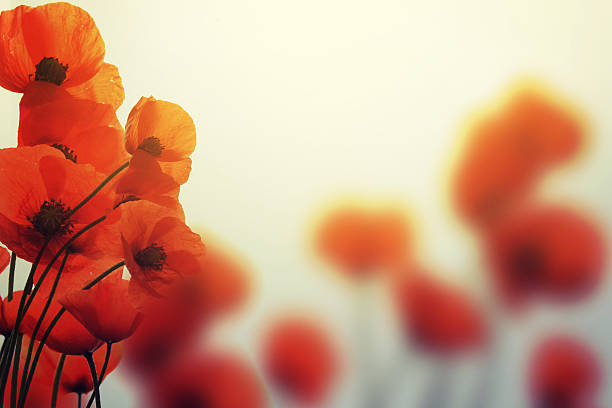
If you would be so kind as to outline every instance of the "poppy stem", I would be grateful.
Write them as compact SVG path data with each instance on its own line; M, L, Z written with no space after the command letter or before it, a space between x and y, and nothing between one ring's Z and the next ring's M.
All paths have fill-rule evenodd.
M101 408L101 403L99 390L99 386L98 377L96 373L95 362L94 363L92 352L84 353L84 357L85 357L89 365L92 377L94 388L93 392L95 399L97 408Z
M106 350L105 359L102 367L100 373L98 382L99 386L100 387L106 373L111 354L111 352L112 342L107 342L106 345ZM87 405L86 408L90 408L93 403L94 399L93 393L89 400Z
M62 273L68 258L70 252L65 252L65 254L59 269L56 275L56 278L51 289L46 302L40 316L32 333L29 344L26 359L23 367L22 380L20 391L20 402L23 398L25 404L25 394L28 390L24 387L26 383L27 374L30 369L30 362L32 357L35 339L45 318L49 308L52 302L58 286L60 279ZM36 367L34 364L31 368L33 372Z
M55 375L53 386L51 405L51 408L56 408L61 377L66 357L66 354L62 353L59 360Z
M67 218L70 218L75 213L89 201L107 184L116 176L129 166L130 161L127 161L114 171L108 176L86 197L78 204L72 209Z
M82 393L79 392L78 394L77 405L78 403L77 408L81 408L82 406Z
M17 338L17 342L15 352L15 356L13 360L12 385L11 383L11 397L10 408L16 408L17 400L17 396L18 392L17 387L19 371L19 366L21 351L23 336L23 334L19 333Z
M13 297L14 285L14 278L16 263L16 254L13 250L11 254L11 255L9 271L8 286L8 293L7 297L8 301L12 301Z
M48 338L51 332L59 320L66 311L65 307L61 307L47 328L40 341L36 352L32 361L32 367L35 368L39 359L46 341ZM82 288L85 290L89 289L92 287L115 270L124 265L124 261L121 261L108 269ZM32 382L35 369L31 369L28 373L25 389L25 394L23 399L24 403L30 386Z

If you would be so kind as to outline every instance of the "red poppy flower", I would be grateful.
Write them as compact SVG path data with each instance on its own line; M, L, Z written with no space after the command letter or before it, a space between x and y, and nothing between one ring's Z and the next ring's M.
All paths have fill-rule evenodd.
M47 144L61 151L66 158L76 163L88 163L94 166L97 171L108 174L115 170L129 158L123 146L123 131L116 117L113 106L75 98L63 89L44 82L31 84L26 90L20 104L20 117L18 146L33 146L41 144Z
M96 75L89 80L79 85L66 88L66 91L78 99L84 99L106 104L110 105L115 111L121 106L125 97L122 81L116 66L108 63L104 63Z
M43 266L74 233L93 221L106 214L112 208L114 198L111 192L101 191L75 214L70 215L71 210L96 187L104 179L104 175L96 172L90 165L78 165L66 159L60 151L48 146L42 146L0 149L0 189L4 192L0 197L0 240L20 257L30 262L34 260L46 239L49 243L42 259ZM90 260L110 256L119 257L121 251L118 245L118 232L113 223L117 217L110 218L96 226L79 238L70 245L70 255L66 270L77 270Z
M169 175L179 184L183 184L187 181L191 168L191 161L189 157L196 147L196 131L192 118L179 105L169 102L158 100L152 97L142 97L129 114L126 126L126 150L132 155L138 150L144 151L157 159L164 172Z
M90 368L85 357L74 355L69 355L66 358L61 377L60 388L63 392L69 393L84 394L88 393L94 389ZM122 343L118 343L112 346L111 351L110 358L102 381L117 367L123 356L123 347ZM96 374L100 377L106 354L106 348L102 347L93 352L93 358L96 369Z
M394 286L395 298L400 318L407 336L415 341L417 345L434 352L447 355L465 351L483 346L487 337L487 329L482 315L475 303L459 290L436 280L419 270L412 270L408 273L399 277Z
M588 294L600 280L605 262L605 252L601 234L593 223L583 216L568 208L550 206L545 206L520 208L507 215L492 229L487 237L488 255L492 265L493 281L505 301L512 305L519 305L528 298L534 295L543 295L559 300L575 300Z
M122 270L112 274L104 279L88 290L78 290L69 292L58 300L89 332L99 339L105 342L116 343L130 336L136 329L141 320L141 315L133 308L128 295L128 289L129 281L121 279Z
M289 318L278 322L271 328L265 340L264 353L264 366L267 373L277 387L295 400L306 404L321 404L326 400L333 382L336 378L338 373L338 356L330 338L320 325L307 319Z
M533 352L529 366L529 390L533 408L581 408L595 406L594 401L601 382L602 373L600 365L592 350L587 346L576 339L567 336L557 335L548 338L541 342Z
M9 252L6 248L2 247L0 247L0 273L4 271L6 269L10 262L11 256Z
M329 213L323 221L318 231L317 242L318 248L322 255L345 272L357 277L366 276L377 269L389 267L404 259L409 255L411 238L406 219L401 212L391 208L377 210L352 206L346 206Z
M202 356L194 356L178 361L162 373L157 380L150 385L149 392L149 406L159 408L191 407L196 408L261 408L266 406L265 393L253 369L234 356L219 354L214 355L210 354Z
M205 252L205 247L199 235L192 232L182 219L169 215L167 209L145 201L125 203L121 225L121 237L123 245L126 265L131 275L130 287L130 293L135 304L140 307L146 302L148 297L161 295L177 277L197 273L200 269L199 259Z
M102 66L105 51L104 43L92 18L82 9L67 3L52 3L36 7L20 6L12 10L2 12L0 16L0 86L15 92L22 92L31 81L44 81L65 87L72 87L80 85L95 76Z

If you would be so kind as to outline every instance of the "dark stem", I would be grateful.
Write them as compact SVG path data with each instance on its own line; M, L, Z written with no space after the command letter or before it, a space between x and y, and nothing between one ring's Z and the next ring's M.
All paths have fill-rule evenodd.
M77 399L78 407L76 408L81 408L82 404L82 393L79 392L78 395L78 401Z
M89 365L92 377L94 388L93 392L95 399L97 408L101 408L101 404L99 390L99 384L94 361L93 356L91 352L84 354L84 355Z
M11 254L9 273L8 284L8 293L7 297L8 301L12 301L13 297L14 285L14 278L16 263L16 254L13 250Z
M59 389L62 372L66 357L66 354L62 353L59 360L55 375L53 386L51 405L51 408L56 408Z
M11 402L10 404L11 408L16 408L17 400L17 396L18 392L17 387L19 372L19 366L21 350L23 337L23 334L19 333L17 338L17 342L15 352L15 356L13 364L13 368L11 386Z
M106 350L105 359L102 367L100 373L98 382L99 386L100 387L106 373L111 354L111 352L112 342L107 342L106 345ZM89 400L87 405L86 408L90 408L93 403L94 399L93 393Z

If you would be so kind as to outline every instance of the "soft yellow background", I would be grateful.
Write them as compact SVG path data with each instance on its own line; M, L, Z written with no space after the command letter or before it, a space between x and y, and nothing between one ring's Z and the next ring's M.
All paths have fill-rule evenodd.
M107 45L107 61L119 66L127 97L118 114L123 122L140 95L149 95L181 104L192 116L199 132L191 179L180 194L190 225L231 245L252 264L256 283L251 303L243 315L220 329L221 343L234 345L251 357L256 358L257 337L268 316L288 308L308 308L332 326L341 339L350 336L350 301L347 289L309 253L307 232L312 218L323 204L347 192L404 199L418 227L421 258L448 276L470 286L479 286L480 262L469 232L455 218L448 200L446 177L461 125L471 112L503 91L511 81L522 75L538 76L582 106L591 120L593 140L588 151L577 164L546 181L544 195L581 204L601 219L607 232L612 218L612 142L612 78L612 3L605 1L538 1L278 0L130 1L75 1L94 17ZM509 352L499 390L504 396L497 407L515 408L523 404L521 377L525 347L542 327L576 326L604 358L612 358L611 290L603 289L586 305L536 318L520 333L510 330ZM0 139L5 147L15 145L19 96L5 91L0 92ZM134 406L135 400L124 379L115 375L105 386L105 406ZM354 394L349 376L335 397L334 406L351 407ZM383 342L377 360L391 359L395 349ZM391 328L385 321L380 328L382 338L390 338ZM421 379L406 380L406 389L416 390ZM0 0L3 10L19 4Z

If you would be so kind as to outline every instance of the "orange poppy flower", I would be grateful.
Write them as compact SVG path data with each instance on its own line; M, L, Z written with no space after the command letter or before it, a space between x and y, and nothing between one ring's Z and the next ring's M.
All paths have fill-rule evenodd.
M529 366L529 390L532 406L539 408L579 408L595 406L596 394L601 384L602 376L601 367L592 350L586 345L577 339L564 335L557 335L547 338L538 345L533 352Z
M410 232L405 217L400 212L390 208L377 210L364 208L357 206L346 206L329 213L323 221L318 231L317 240L318 248L322 255L346 273L355 277L367 276L378 269L390 267L409 256L411 240Z
M94 388L90 368L84 356L70 355L66 357L61 377L60 388L63 392L68 393L85 394L91 392ZM121 360L123 355L123 345L119 343L112 347L108 364L102 381L117 367ZM93 352L93 358L96 369L96 374L100 376L106 354L106 349L102 347Z
M104 179L104 175L96 172L90 165L78 165L66 159L61 151L45 145L40 146L0 149L0 189L4 192L0 197L0 240L20 257L30 262L34 260L46 239L49 243L42 259L43 264L50 259L63 244L77 231L110 211L114 198L110 193L103 190L76 213L70 216L70 211ZM117 217L110 218L96 226L73 242L69 247L71 254L65 270L77 270L91 259L120 255L118 232L113 224Z
M108 63L104 63L96 75L89 80L79 85L65 88L67 92L79 99L84 99L106 104L110 105L115 111L121 106L125 97L122 81L116 66Z
M18 139L18 146L33 146L41 144L47 144L61 151L66 158L76 163L90 163L101 173L108 174L117 169L129 157L123 146L123 131L117 119L112 106L87 100L76 99L63 89L48 83L34 83L27 88L20 104L20 117Z
M129 282L121 278L122 270L108 276L93 287L87 290L78 290L69 292L57 300L92 334L107 343L116 343L130 336L135 331L139 324L142 316L133 308L128 296L128 288Z
M140 307L146 302L148 297L162 295L177 277L197 273L200 269L199 257L205 254L205 247L199 235L192 232L182 219L175 215L169 214L167 209L145 201L136 201L124 204L121 225L121 239L123 246L125 263L131 275L129 290L135 304Z
M46 81L59 86L70 87L81 85L96 75L102 66L105 50L104 43L93 20L88 13L80 8L67 3L52 3L36 7L20 6L12 10L2 12L0 16L0 86L15 92L22 92L31 81Z
M183 184L187 181L191 168L191 161L189 157L196 147L196 130L192 119L180 106L173 103L156 99L152 97L142 97L129 114L126 126L126 150L132 155L138 150L145 151L159 161L163 171L171 176L178 184Z
M602 237L596 225L583 216L568 208L550 205L517 209L503 218L487 235L488 256L492 265L492 279L503 299L510 305L518 306L530 297L536 295L541 295L558 300L575 300L588 294L600 280L605 262L605 251Z
M399 276L394 286L394 293L400 319L407 337L413 339L416 345L432 352L448 355L475 349L484 345L487 339L487 328L482 314L475 303L464 293L453 287L436 280L418 269Z
M149 400L146 405L157 408L171 408L182 407L205 408L209 407L222 408L262 408L267 406L264 391L253 369L236 357L224 354L192 355L177 362L160 374L159 378L148 386Z
M296 401L302 403L319 405L324 403L328 396L333 382L337 377L339 365L337 353L328 334L320 325L313 321L297 318L288 318L275 323L271 328L266 336L264 348L264 367L269 377L280 390Z

